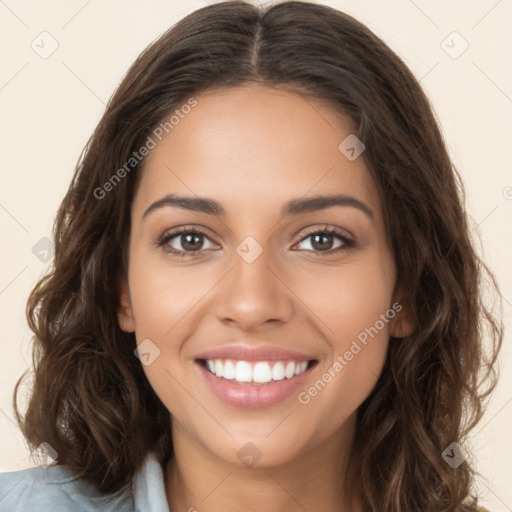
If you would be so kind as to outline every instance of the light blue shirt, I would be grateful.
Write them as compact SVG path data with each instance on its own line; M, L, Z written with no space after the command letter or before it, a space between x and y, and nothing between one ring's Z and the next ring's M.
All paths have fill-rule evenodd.
M143 465L134 478L130 487L122 492L106 495L102 495L91 485L76 477L64 466L51 465L46 468L41 467L6 473L0 473L0 512L94 512L169 512L165 491L163 469L154 454L150 453L146 458Z

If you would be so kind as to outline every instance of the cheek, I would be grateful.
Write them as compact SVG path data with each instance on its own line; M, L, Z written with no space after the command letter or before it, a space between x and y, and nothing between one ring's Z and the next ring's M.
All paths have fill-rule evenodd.
M182 323L186 323L189 316L215 282L212 276L212 272L206 272L199 266L180 267L167 264L164 258L145 256L141 251L141 255L135 253L130 265L130 273L129 277L131 300L136 322L137 340L148 338L158 340L162 343L170 338Z
M389 343L389 330L390 322L397 312L391 303L395 279L394 268L391 257L383 258L382 253L376 257L371 256L364 261L328 272L324 271L316 276L315 286L308 287L307 304L320 320L317 324L321 329L329 358L321 364L323 372L310 388L304 390L298 402L310 408L313 417L323 417L322 424L334 426L354 412L370 393L378 380L385 362ZM299 292L306 296L306 288Z
M189 272L169 267L154 259L135 254L130 264L130 292L136 327L136 338L138 343L150 339L156 355L149 364L141 365L153 390L172 415L184 416L187 409L181 406L190 398L180 385L186 372L181 356L181 346L188 333L183 330L194 311L194 304L198 303L205 292L199 282L190 280L193 270Z
M349 261L338 267L329 267L319 268L314 274L296 281L293 289L317 319L316 324L320 327L332 350L338 353L344 352L361 333L363 338L368 329L372 329L376 323L380 338L387 338L389 330L389 320L382 323L381 317L391 308L395 277L393 260L388 253L375 251Z
M134 251L130 259L129 276L131 300L136 326L136 338L138 343L148 339L156 346L155 351L158 356L148 365L143 365L143 369L152 387L161 400L172 413L183 404L190 403L190 397L180 384L184 379L190 369L191 361L186 358L182 350L190 336L198 326L197 319L198 312L204 313L204 304L218 279L211 268L196 266L182 267L166 264L165 260L143 252Z

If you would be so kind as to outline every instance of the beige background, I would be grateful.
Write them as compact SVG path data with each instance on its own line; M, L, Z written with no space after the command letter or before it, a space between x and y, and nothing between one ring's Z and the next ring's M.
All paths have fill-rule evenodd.
M0 2L0 167L1 177L0 200L1 250L0 279L1 350L0 365L0 472L33 466L30 454L13 419L11 402L14 383L30 363L30 333L25 321L25 302L32 287L49 266L34 255L32 249L44 237L51 237L52 220L66 190L78 155L100 118L107 101L132 61L148 44L180 18L207 2L167 0L100 2L96 0L48 1L6 0ZM503 290L505 322L509 327L512 308L511 239L512 211L512 67L509 62L512 48L512 0L434 0L332 0L323 2L355 16L383 38L410 66L432 100L456 166L460 169L466 186L467 206L482 239L485 257L497 275ZM501 357L502 378L486 414L472 438L477 467L486 478L477 482L489 508L493 511L512 511L510 426L512 421L512 359L510 341L506 336ZM40 53L58 44L56 51L45 60L31 47L33 40ZM468 43L468 49L457 57Z

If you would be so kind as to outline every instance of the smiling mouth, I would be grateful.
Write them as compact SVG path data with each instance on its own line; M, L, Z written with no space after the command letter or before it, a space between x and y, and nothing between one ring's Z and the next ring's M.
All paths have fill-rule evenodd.
M302 374L317 365L318 360L300 361L296 361L292 359L280 361L251 361L224 359L199 359L195 361L202 366L209 373L232 383L244 385L266 385L285 380L290 380L297 376Z

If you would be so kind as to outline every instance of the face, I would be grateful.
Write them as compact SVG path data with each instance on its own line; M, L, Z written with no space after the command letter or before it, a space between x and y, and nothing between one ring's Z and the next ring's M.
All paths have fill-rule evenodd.
M258 455L260 467L283 464L348 437L355 424L355 412L376 384L384 363L390 335L405 335L394 293L396 274L393 256L387 242L379 195L363 159L338 146L355 130L352 123L320 101L285 91L253 85L209 91L195 98L197 103L149 153L131 209L128 279L121 289L119 320L122 330L135 333L150 384L172 415L173 437L194 446L197 451L241 467L245 455Z

